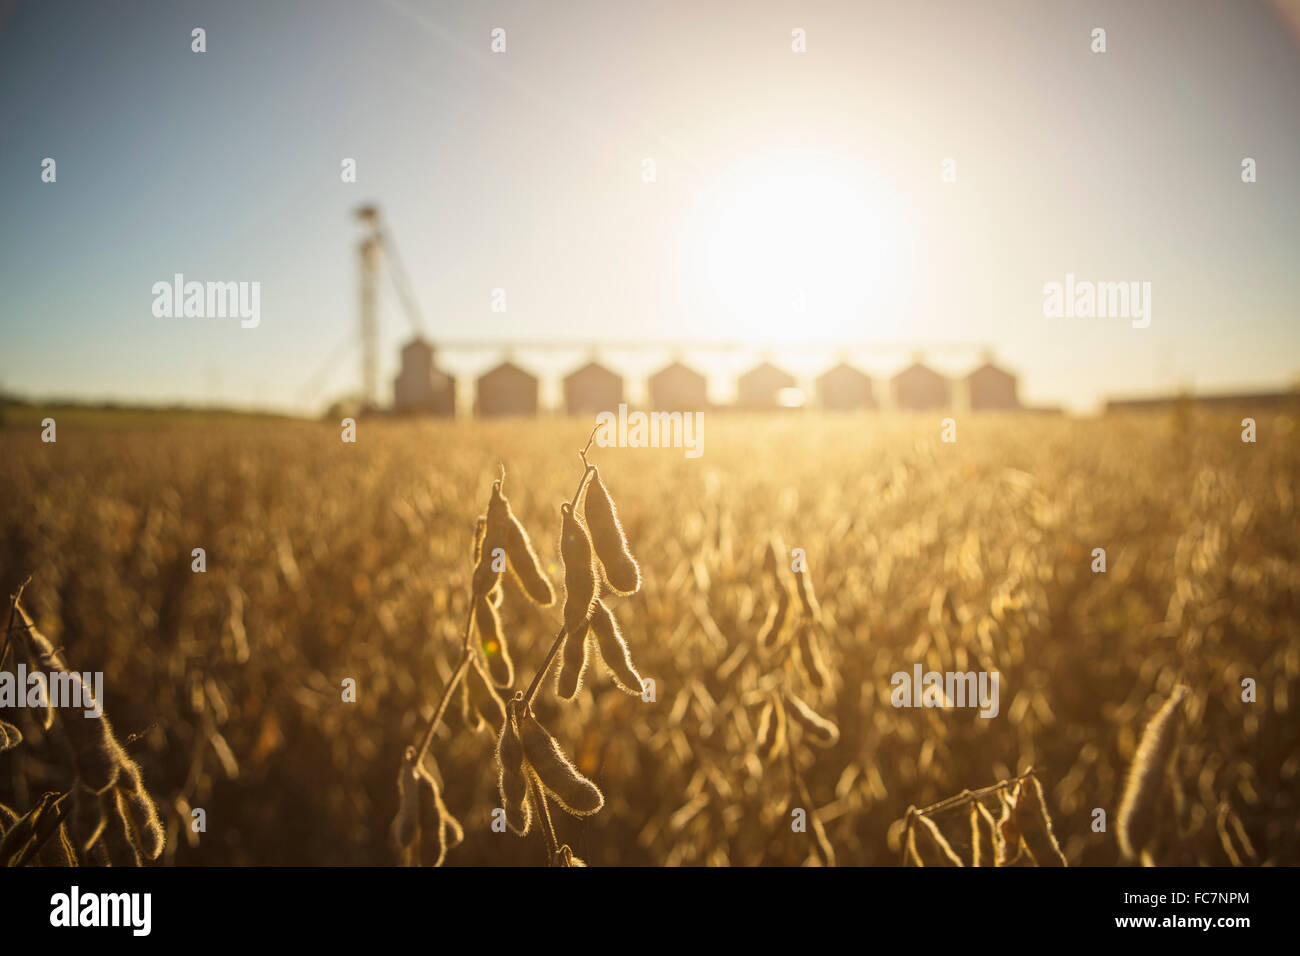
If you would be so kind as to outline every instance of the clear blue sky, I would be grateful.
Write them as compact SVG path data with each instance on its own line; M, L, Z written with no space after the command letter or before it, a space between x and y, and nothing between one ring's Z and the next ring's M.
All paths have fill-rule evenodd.
M988 342L1021 376L1024 397L1083 409L1105 394L1284 385L1300 374L1300 51L1295 3L1216 2L678 3L256 0L221 2L43 2L0 5L0 385L26 395L298 405L303 387L356 325L356 204L379 202L399 243L433 338L576 339L634 337ZM809 228L840 242L827 258L805 316L788 317L762 267L798 218L781 201L816 183ZM1070 272L1082 279L1152 281L1153 324L1044 318L1041 286ZM178 271L193 279L261 282L261 326L246 330L230 319L155 319L150 286ZM390 295L383 305L385 381L408 328ZM341 364L318 398L355 385L356 355ZM1258 183L1240 182L1241 157L1258 160ZM359 183L340 182L341 158L357 159ZM1105 27L1109 51L1092 54L1088 33ZM958 182L939 182L942 158L957 160ZM190 30L207 29L207 53L191 53ZM507 30L507 53L490 53L492 28ZM42 158L57 160L58 183L41 183ZM508 312L489 311L494 287L507 289ZM790 51L794 27L807 30L807 53ZM657 182L642 182L643 159L655 159ZM483 369L493 356L474 355L459 370ZM852 249L847 270L832 253Z

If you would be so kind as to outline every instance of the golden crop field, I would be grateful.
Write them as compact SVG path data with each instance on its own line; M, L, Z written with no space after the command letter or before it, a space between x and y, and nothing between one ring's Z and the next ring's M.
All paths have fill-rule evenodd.
M941 442L938 416L749 416L707 415L703 451L591 447L588 454L616 505L642 580L636 594L603 598L622 632L644 693L624 693L594 652L573 702L557 698L558 655L532 703L583 786L599 788L600 810L580 817L546 799L556 841L589 865L890 865L934 855L987 864L1007 847L1006 801L1031 766L1061 852L1070 865L1121 864L1119 810L1145 725L1172 699L1148 746L1127 836L1149 863L1215 865L1300 864L1300 613L1299 441L1292 415L1259 416L1259 441L1243 443L1238 416L1158 415L1082 420L1017 414L959 417L957 442ZM160 812L166 864L391 864L435 861L440 847L428 821L409 851L394 845L403 754L419 742L461 655L474 572L475 524L504 465L503 492L531 539L558 598L542 608L506 573L498 613L513 672L499 702L530 686L565 618L559 508L578 486L590 421L424 423L362 419L353 445L330 423L187 422L154 427L61 427L52 445L28 427L0 430L0 583L10 595L30 576L20 604L72 671L103 671L103 708ZM497 745L502 720L470 667L485 726L455 695L417 774L439 780L443 837L446 865L544 865L551 854L531 775L532 826L524 837L500 828ZM0 715L23 739L0 755L0 802L19 815L85 782L61 713L48 730L32 708L8 707ZM997 673L1001 699L994 717L968 707L893 707L891 674L924 671ZM981 790L914 819L908 811ZM1040 850L1000 862L1049 862Z

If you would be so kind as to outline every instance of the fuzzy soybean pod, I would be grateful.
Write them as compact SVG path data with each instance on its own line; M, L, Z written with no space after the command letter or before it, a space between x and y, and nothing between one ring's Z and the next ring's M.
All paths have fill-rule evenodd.
M603 482L597 467L592 466L592 476L587 490L584 512L596 554L604 568L606 580L612 589L623 596L639 591L641 580L639 568L629 549L625 533L618 516L616 507Z
M70 795L65 793L52 801L38 823L36 839L40 846L35 855L35 861L42 866L78 866L77 857L67 830L66 821L61 816L71 808L72 799Z
M582 859L574 855L570 847L566 844L559 847L551 856L550 865L554 867L560 867L564 868L575 867L586 867L587 865Z
M999 839L996 821L989 810L978 800L972 799L970 807L970 821L972 845L972 867L992 867L996 865Z
M463 839L463 828L447 809L442 799L439 787L431 775L421 769L417 771L418 808L419 820L418 836L422 860L435 867L441 866L445 859L447 850L456 845Z
M55 866L60 867L70 867L79 865L77 857L66 823L59 823L57 828L45 841L36 854L36 864L45 867Z
M157 859L164 847L165 835L155 802L145 788L139 765L128 757L124 757L117 785L124 806L139 840L140 848L144 856L151 860Z
M33 620L19 602L14 606L20 620L15 629L19 646L24 649L30 670L43 689L40 722L43 729L48 731L53 727L54 713L47 675L41 671L67 673L58 653L53 646L36 627Z
M799 651L799 658L809 682L815 689L820 690L827 686L830 679L813 625L805 621L799 625L797 644Z
M479 636L479 643L493 681L497 687L510 687L514 680L514 669L497 607L493 602L493 596L501 594L499 587L486 596L475 597L475 623Z
M766 722L760 717L758 752L763 762L770 763L782 755L787 745L787 718L785 705L779 697L774 697L770 704L771 708L770 717ZM763 716L768 717L767 710Z
M761 706L754 737L754 741L757 748L762 749L768 744L773 728L773 703L768 699Z
M409 851L419 836L418 795L418 777L415 758L416 752L414 747L407 747L398 774L398 811L393 823L393 838L397 848L405 852Z
M770 652L780 645L786 622L790 605L790 597L787 589L782 585L778 584L778 598L777 603L769 608L768 615L758 635L758 644L763 651Z
M805 614L810 618L815 621L820 619L820 606L815 593L809 572L804 566L803 570L795 571L795 577L797 592Z
M422 769L421 776L427 785L421 792L431 795L438 813L441 829L445 831L443 838L448 849L452 849L464 842L464 829L462 824L448 809L443 799L441 787L435 778Z
M528 770L518 729L518 697L511 700L507 706L508 714L500 735L497 748L498 786L508 826L517 834L524 835L529 831L532 817L531 797L528 779Z
M14 866L25 865L32 860L52 860L58 865L76 865L76 862L58 864L59 853L56 848L60 844L63 831L60 816L67 801L67 796L47 792L41 798L37 806L11 824L0 841L0 866ZM16 816L6 808L0 816ZM35 850L38 845L46 852Z
M141 860L138 844L129 826L120 793L114 788L100 794L99 798L105 819L105 827L101 840L106 851L111 866L141 866Z
M83 708L79 709L62 709L60 713L62 725L73 750L75 764L83 783L97 793L103 793L116 784L122 763L128 759L117 740L110 722L100 709L99 717L86 717L84 711L95 711L101 706L93 700L89 688L85 687L79 674L72 673L65 676L81 686Z
M475 597L486 596L500 581L502 570L496 567L498 551L505 555L508 541L511 516L508 503L501 492L501 483L499 479L493 483L483 535L476 538L476 565L472 580L472 592Z
M1016 820L1024 843L1040 866L1067 866L1068 862L1055 837L1050 817L1047 811L1041 785L1035 777L1029 776L1022 781L1018 790L1015 805Z
M1173 755L1177 737L1179 707L1188 692L1186 687L1180 685L1145 727L1130 769L1117 820L1117 837L1124 856L1131 860L1137 858L1155 837L1159 800L1163 793L1169 764Z
M591 633L595 635L600 654L619 688L629 694L640 696L644 690L641 678L631 660L628 647L609 608L598 598L590 622Z
M555 740L530 712L520 719L519 731L525 758L532 768L542 786L553 796L561 808L574 815L583 816L595 813L604 806L603 796L599 788L576 769Z
M808 814L812 827L812 832L815 838L814 845L821 865L827 867L835 867L836 861L834 850L818 813L813 809Z
M952 848L935 823L927 817L912 810L912 825L909 832L908 848L917 865L923 867L937 867L948 866L963 867L964 863Z
M480 561L482 550L483 541L486 533L487 521L486 515L481 515L476 519L475 526L473 548L473 563L476 568Z
M564 609L565 632L576 633L591 617L595 595L596 575L591 543L587 530L578 520L571 505L566 502L561 507L562 516L561 531L561 555L564 563L566 595Z
M30 841L34 838L39 815L36 811L32 811L17 819L6 831L4 837L0 842L0 866L9 867L19 860ZM48 802L48 798L43 798Z
M996 865L1000 867L1014 865L1027 855L1023 851L1021 836L1014 812L1014 802L1004 793L1000 793L1001 813L997 821L998 847L998 856Z
M466 673L465 679L467 711L472 729L481 729L484 724L493 729L501 726L505 719L505 707L487 675L479 658L475 656Z
M812 742L820 747L831 747L839 740L839 730L836 724L817 713L804 701L796 695L787 692L786 697L791 706L791 716L802 726Z
M550 607L555 601L554 590L543 569L529 536L519 520L507 506L508 525L505 547L509 565L523 589L535 603L543 607Z
M556 693L561 699L572 700L580 689L589 659L589 626L585 622L577 632L566 635L560 667L557 671Z

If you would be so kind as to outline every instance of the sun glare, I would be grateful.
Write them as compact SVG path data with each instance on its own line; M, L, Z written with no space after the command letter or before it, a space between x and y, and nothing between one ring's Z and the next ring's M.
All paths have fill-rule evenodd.
M708 279L727 317L725 333L772 340L813 339L861 340L876 337L881 319L901 287L903 222L885 192L866 188L859 179L838 178L834 169L816 169L812 163L791 162L756 171L725 186L711 224L704 229L707 235L703 259Z

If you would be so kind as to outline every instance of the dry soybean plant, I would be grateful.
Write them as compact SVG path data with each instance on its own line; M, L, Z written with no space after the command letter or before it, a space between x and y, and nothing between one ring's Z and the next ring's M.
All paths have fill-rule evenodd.
M531 599L544 608L554 603L554 593L528 536L504 494L505 468L493 483L486 514L476 521L470 599L459 660L425 729L420 746L406 749L398 774L399 809L393 824L393 838L406 865L442 865L448 850L461 843L465 831L443 802L441 779L435 762L430 770L430 744L452 700L458 699L463 726L475 731L491 730L495 735L505 720L505 708L497 689L514 685L514 666L498 610L503 599L502 577L507 565Z
M832 681L822 650L822 614L807 567L802 558L794 565L792 586L798 599L797 621L790 616L794 603L784 570L786 550L778 538L770 539L764 555L764 570L777 594L756 639L764 672L759 681L766 698L760 708L755 735L756 750L764 765L772 766L783 758L788 774L788 807L805 809L814 839L815 863L834 867L836 856L805 780L805 770L814 763L816 750L834 746L840 740L839 726L816 711L804 698L810 692L827 693Z
M39 682L40 700L39 723L47 742L58 740L66 757L70 784L64 792L44 792L36 806L21 815L0 803L0 865L103 866L140 866L143 859L156 860L164 849L165 834L156 804L144 784L142 771L117 739L110 721L79 673L68 669L62 654L39 631L21 603L22 586L11 599L4 643L0 647L0 668L4 667L11 645ZM0 720L0 753L23 744L23 736L17 727Z
M903 822L903 865L924 867L947 866L965 867L1067 866L1068 862L1058 843L1040 782L1031 767L1017 777L1004 780L976 791L966 791L921 809L910 806ZM950 841L933 818L966 808L966 829L960 840ZM997 797L1001 813L996 819L984 801L988 797Z
M1033 770L977 791L966 791L922 809L910 807L902 823L903 864L922 866L1067 866L1067 860L1058 842L1040 781ZM1115 836L1123 863L1156 866L1162 860L1175 863L1189 855L1190 834L1183 821L1189 801L1175 770L1183 714L1192 695L1189 686L1177 684L1146 724L1134 753L1116 816ZM1241 820L1226 797L1218 798L1216 828L1225 854L1232 866L1259 865L1259 856ZM949 828L950 840L933 819L964 807L969 809L969 830ZM1001 813L996 819L983 800L996 795Z
M643 684L614 615L600 594L602 577L607 591L627 597L641 589L640 569L632 555L613 500L596 467L587 461L591 438L579 454L585 467L573 497L561 505L561 550L565 579L563 622L544 661L525 692L517 692L509 702L497 749L499 789L509 827L521 837L531 830L534 818L540 822L552 866L586 866L567 845L560 843L549 809L550 801L573 816L588 816L604 807L604 796L596 785L577 770L559 743L539 722L532 708L540 687L556 656L564 651L555 689L558 699L572 702L580 688L591 657L601 658L618 688L636 697L643 694ZM577 515L582 502L585 524Z
M632 556L614 504L596 466L587 461L591 438L579 453L584 467L574 498L561 505L560 551L566 577L563 621L544 660L525 691L517 691L504 703L499 692L515 686L515 668L498 610L502 600L501 577L508 566L527 595L542 608L554 605L555 593L527 533L503 495L504 473L494 482L487 512L476 522L470 602L460 659L426 728L420 747L407 747L398 776L399 810L393 825L394 839L408 865L440 865L463 837L463 828L443 803L440 777L428 750L453 697L458 697L464 725L472 730L490 730L497 742L498 783L506 825L519 836L529 833L537 819L546 839L547 859L552 866L581 866L586 864L558 839L550 811L550 803L577 817L593 814L605 805L600 788L578 771L561 746L539 721L532 705L557 655L565 649L555 688L560 700L574 700L591 657L601 657L619 689L634 695L642 694L642 682L604 593L629 595L641 589L640 569ZM580 503L584 503L585 522L577 516Z

